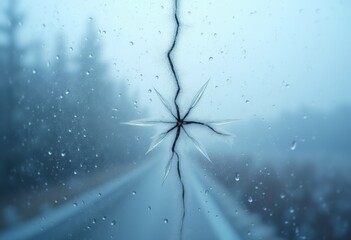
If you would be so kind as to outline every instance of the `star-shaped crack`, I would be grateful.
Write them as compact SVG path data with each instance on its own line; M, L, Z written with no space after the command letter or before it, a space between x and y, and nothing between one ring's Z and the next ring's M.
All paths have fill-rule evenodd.
M212 163L210 158L206 151L196 139L190 135L188 130L186 128L192 125L198 125L206 128L217 135L229 137L232 135L215 129L214 125L222 125L230 123L236 120L235 119L215 121L205 122L188 119L191 112L196 106L202 97L208 85L209 81L207 81L199 90L194 97L189 108L183 116L178 112L181 109L176 105L177 112L175 114L172 110L172 108L168 101L155 89L154 89L157 95L164 106L168 111L172 118L173 119L167 120L147 120L143 119L126 122L123 124L138 126L153 126L162 124L171 125L167 130L151 138L154 140L151 143L149 148L146 153L147 154L157 147L166 137L174 131L176 132L174 140L172 144L171 151L171 156L168 161L165 170L163 180L164 182L167 177L171 168L172 159L173 160L175 156L179 162L179 154L176 148L179 138L182 132L191 140L195 147L208 161Z
M204 93L209 81L206 82L199 90L194 97L186 113L182 117L178 103L178 99L181 89L176 71L172 59L171 55L176 43L177 38L179 31L179 22L177 14L178 10L178 0L175 0L174 17L176 23L176 27L173 42L167 54L168 61L177 87L174 99L173 100L173 104L175 108L175 114L172 110L172 108L168 101L155 89L157 95L172 117L172 119L168 121L160 120L135 120L124 123L125 124L137 126L148 126L164 124L170 125L170 127L164 132L154 137L146 154L148 153L158 146L166 137L174 131L176 132L174 140L171 149L171 156L168 161L164 173L163 182L165 181L170 171L172 161L176 156L177 162L177 173L182 189L182 206L183 208L180 229L180 239L182 239L183 226L185 217L185 188L182 176L182 172L180 166L180 159L179 154L177 151L177 144L182 131L192 141L195 147L208 161L212 162L205 150L194 137L190 135L186 128L192 125L197 125L202 126L219 135L224 136L229 136L231 135L214 129L214 125L221 125L233 122L235 120L227 120L207 122L205 121L197 121L188 119L190 114L197 105Z

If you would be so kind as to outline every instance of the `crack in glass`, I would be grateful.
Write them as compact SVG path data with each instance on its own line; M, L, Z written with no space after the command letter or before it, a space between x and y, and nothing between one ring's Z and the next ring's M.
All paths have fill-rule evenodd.
M154 136L149 148L146 153L147 154L157 147L167 136L173 132L175 132L175 136L171 146L171 155L166 166L163 178L163 184L166 179L170 171L173 159L176 158L177 162L177 173L182 189L182 204L183 208L180 231L180 238L182 238L183 225L185 216L185 187L182 178L182 174L180 166L180 158L177 149L177 144L182 132L184 132L185 136L189 138L196 148L208 161L212 163L210 158L206 151L194 137L190 135L186 128L192 125L197 125L206 128L216 134L222 136L231 136L230 134L222 132L214 128L214 125L222 125L230 123L237 119L233 119L216 121L197 121L189 119L190 114L200 101L208 85L209 80L200 88L193 98L191 103L184 115L181 115L181 109L178 103L178 98L181 91L181 87L179 81L171 55L176 44L177 37L179 32L178 8L178 0L175 0L174 17L176 24L176 29L172 44L167 53L168 61L177 87L173 101L175 112L172 111L172 106L161 93L154 88L156 94L171 116L171 120L149 120L145 119L133 120L122 124L137 126L150 126L167 124L171 126L167 130L158 135Z

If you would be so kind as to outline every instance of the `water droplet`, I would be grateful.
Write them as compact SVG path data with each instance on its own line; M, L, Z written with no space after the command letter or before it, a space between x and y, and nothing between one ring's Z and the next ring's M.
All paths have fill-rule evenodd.
M37 72L34 68L32 71L33 74L36 74Z
M133 190L132 195L136 195L136 191L134 191Z
M251 232L249 231L247 231L247 235L250 236L251 236Z
M65 93L67 95L71 92L68 90L66 90Z
M88 57L90 58L93 58L93 55L91 54L90 53Z
M249 103L251 101L247 100L246 99L245 103Z
M59 60L60 58L60 56L58 55L56 55L56 60Z
M76 175L77 175L77 171L74 171L73 174Z
M235 181L239 182L238 181L240 180L240 176L239 173L236 173L235 177Z
M116 225L116 220L112 220L110 224L112 226Z
M73 47L70 47L69 50L72 51L74 50Z
M209 194L209 190L205 190L205 195L208 195Z
M153 91L150 89L148 89L148 92L151 93Z
M285 198L285 195L284 194L280 194L280 198L283 199Z
M52 153L51 150L50 152L49 150L48 155L50 155L51 157Z
M73 206L76 207L78 206L78 203L74 202L76 203L73 203Z
M208 60L211 60L209 61L213 60L213 57L209 57Z
M162 221L166 224L169 222L167 218L166 218Z
M151 209L151 206L148 206L148 210L151 211L152 207Z
M95 217L92 222L94 224L96 224L97 219L96 221Z
M88 72L87 70L86 75L89 76L90 74L89 70Z
M251 203L253 202L253 198L251 196L248 198L248 202Z
M133 43L135 42L131 41L128 43L132 46L135 44Z
M103 216L102 219L103 220L105 221L107 218L106 216Z
M157 75L154 77L157 79L159 79L159 76Z
M291 144L290 148L292 151L296 149L297 143L296 141L293 141Z
M65 157L66 153L62 152L61 155L61 157Z

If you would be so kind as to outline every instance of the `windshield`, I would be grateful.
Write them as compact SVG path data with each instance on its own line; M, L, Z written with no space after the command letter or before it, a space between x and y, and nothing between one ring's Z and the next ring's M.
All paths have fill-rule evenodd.
M110 1L61 0L43 1L5 0L0 2L0 239L339 239L351 239L351 194L350 189L351 127L350 66L351 34L349 30L351 3L328 1L221 1Z

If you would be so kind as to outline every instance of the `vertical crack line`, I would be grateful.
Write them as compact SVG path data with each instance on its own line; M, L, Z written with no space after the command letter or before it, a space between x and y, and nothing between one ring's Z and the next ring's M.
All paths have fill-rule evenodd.
M183 228L185 216L185 186L183 181L182 176L180 165L180 160L178 152L176 150L176 145L180 135L181 130L181 126L177 126L177 130L175 138L173 142L172 149L172 159L174 154L175 155L177 159L177 172L179 180L181 187L182 206L182 212L180 230L180 239L182 239L183 232Z
M178 0L174 0L174 17L176 24L176 28L172 44L170 48L167 53L167 56L170 67L176 83L177 88L176 93L174 99L174 103L176 110L177 126L176 124L177 130L176 134L172 147L172 156L176 154L177 162L177 171L179 180L181 185L182 197L182 213L180 231L180 239L182 239L185 214L185 188L182 177L180 165L180 160L178 152L176 150L176 146L180 133L183 120L181 119L179 107L177 100L180 93L181 89L179 81L173 62L171 55L176 44L177 39L179 31L178 8Z
M182 214L180 230L180 239L182 239L183 232L183 228L185 216L185 187L183 181L180 167L180 163L179 158L177 152L176 154L178 159L177 164L177 169L179 180L181 184L182 188L182 210L183 208Z
M173 42L167 54L168 60L177 86L177 90L174 99L174 104L176 108L177 114L177 118L180 119L180 114L179 107L177 101L180 91L181 90L177 74L176 73L175 69L171 56L173 50L176 44L176 42L179 30L179 22L177 14L178 10L178 0L175 0L174 12L174 16L176 24L176 28L175 33L173 40Z

